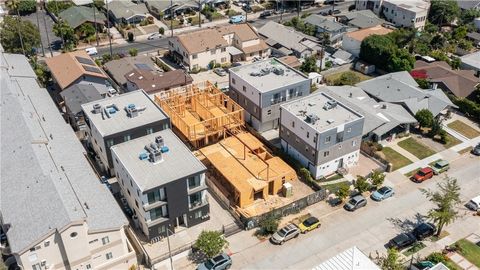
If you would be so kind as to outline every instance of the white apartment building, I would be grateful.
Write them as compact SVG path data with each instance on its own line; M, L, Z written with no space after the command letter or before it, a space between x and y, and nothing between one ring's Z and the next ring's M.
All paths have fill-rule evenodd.
M137 264L136 255L124 231L128 228L128 222L109 190L101 183L86 159L86 152L69 125L65 122L46 89L38 87L35 73L31 68L26 57L22 55L3 53L1 46L0 71L2 104L1 109L1 155L0 224L7 237L7 244L2 243L3 248L8 245L13 258L22 269L126 269Z
M364 122L364 117L360 114L334 99L320 89L310 95L281 105L280 110L280 136L282 149L291 156L296 159L306 168L308 168L312 175L317 179L332 174L340 168L347 168L357 165L360 154L360 147Z
M270 57L270 48L249 24L238 24L236 25L220 26L213 28L205 29L179 35L169 39L169 49L173 57L178 63L182 64L191 70L212 68L209 64L225 64L238 61L248 61L255 57L266 58Z
M357 10L362 10L369 9L379 16L383 15L387 21L393 23L398 27L405 27L421 29L425 26L431 2L422 0L409 0L405 1L387 0L355 0L355 6Z

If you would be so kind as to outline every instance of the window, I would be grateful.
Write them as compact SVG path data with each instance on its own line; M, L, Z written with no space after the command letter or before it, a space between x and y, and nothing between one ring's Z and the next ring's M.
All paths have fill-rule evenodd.
M76 232L72 232L70 235L71 238L73 239L77 237L78 233Z
M153 132L153 128L147 128L146 131L147 135L154 133Z
M124 135L124 142L128 141L132 138L131 137L130 135Z
M150 218L152 221L163 217L166 217L168 213L166 204L161 206L156 208L155 208L149 211L150 215Z
M352 141L352 147L356 146L356 141L354 141L356 140Z
M139 208L139 204L138 204L137 200L135 200L135 204L137 208Z
M109 148L114 145L114 143L113 139L108 139L106 142L107 148Z
M242 89L245 93L246 91L246 86L242 86Z
M314 143L316 143L316 137L314 137L313 140Z
M190 195L189 196L188 201L189 199L189 207L191 208L199 206L203 204L202 196L203 192L201 191Z
M216 53L216 49L211 49L213 50L210 50L211 55L217 54Z
M110 252L106 254L106 259L108 260L112 258L113 257L112 252Z
M165 189L163 188L159 188L159 189L152 191L147 194L148 203L150 204L154 203L158 201L162 201L165 200Z
M102 245L105 245L109 243L110 241L109 242L109 237L107 236L105 237L103 237L102 240Z
M50 245L50 241L45 241L44 243L44 247L48 247Z
M292 121L292 128L295 128L295 123L296 122Z
M87 264L86 267L86 269L91 269L91 265L89 264Z
M221 52L226 52L226 48L221 48Z
M224 63L226 62L226 57L222 57L224 58L221 58L221 62Z
M193 189L200 186L201 182L200 184L200 177L194 177L196 176L188 178L188 187L189 189Z
M350 127L347 129L347 133L350 133L351 132L351 128Z
M198 211L194 213L194 218L197 219L201 218L202 216L202 211Z
M309 132L307 132L306 137L309 138Z
M236 79L232 78L232 84L235 84L235 80Z
M331 136L327 136L325 139L325 144L328 144L331 140Z
M272 110L268 110L267 113L267 115L271 115L272 114Z
M193 54L192 57L192 59L197 59L198 57L198 55L197 54Z
M325 151L324 153L324 157L330 156L329 155L329 151Z

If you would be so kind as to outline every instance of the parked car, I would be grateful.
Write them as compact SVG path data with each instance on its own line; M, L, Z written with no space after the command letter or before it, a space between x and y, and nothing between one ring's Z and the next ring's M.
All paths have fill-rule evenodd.
M412 233L401 233L389 241L386 245L387 248L393 248L399 250L403 249L412 245L417 241L415 237Z
M259 16L261 18L265 18L270 16L274 14L273 13L271 10L266 10L262 12L261 12Z
M147 39L150 40L158 39L161 38L161 34L159 33L154 33L150 35L149 35Z
M328 15L332 15L341 13L341 11L337 9L332 10L334 11L330 10L328 11Z
M221 254L216 256L204 262L197 266L197 270L221 270L228 269L232 266L232 261L231 257L224 253Z
M319 228L321 225L320 221L315 217L312 216L308 218L301 223L300 223L298 227L301 233L305 233L312 230Z
M421 169L416 173L416 174L412 176L412 180L415 182L419 183L429 179L432 178L434 173L433 172L432 168L428 167L426 167Z
M376 201L381 201L388 198L393 196L394 195L394 191L393 188L386 186L384 186L372 193L371 198Z
M436 228L433 224L429 223L422 223L418 225L417 225L412 232L412 233L416 238L419 241L431 236L436 232Z
M300 233L300 231L298 227L292 224L289 224L278 231L271 236L270 241L275 244L279 244L281 245L285 242L293 238L297 237Z
M432 167L433 172L436 176L437 175L444 172L449 170L449 162L445 160L440 160L436 162L435 163Z
M237 24L245 22L245 18L246 19L244 15L236 15L238 16L233 16L231 17L229 22L233 24Z
M367 201L366 198L361 195L357 195L353 197L344 205L344 209L345 209L348 211L354 211L358 209L367 205Z
M471 153L475 155L480 156L480 143L478 144L472 149Z
M90 48L86 48L85 50L88 55L93 56L98 54L97 48L95 47L88 47Z
M465 206L469 209L473 211L479 211L480 209L480 195L471 199Z
M215 71L213 72L222 77L223 77L227 75L227 73L224 69L220 68L216 68L212 71Z

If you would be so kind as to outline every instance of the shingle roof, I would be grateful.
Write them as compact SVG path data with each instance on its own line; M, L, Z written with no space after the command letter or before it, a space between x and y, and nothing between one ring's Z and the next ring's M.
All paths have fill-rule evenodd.
M415 64L415 69L412 71L424 71L431 82L440 82L444 84L455 96L460 97L468 97L476 88L480 83L480 79L474 75L474 72L470 70L462 70L460 71L452 70L446 62L439 62L427 63L423 61L417 61Z
M480 41L480 33L476 32L471 32L467 34L467 37L476 41Z
M166 90L173 88L190 84L193 82L193 78L187 73L180 69L166 72L160 72L148 70L134 69L124 75L125 79L135 84L139 89L143 89L147 94L153 94L161 91Z
M101 184L84 156L85 150L70 127L61 116L47 90L39 87L34 76L16 76L14 71L29 64L24 56L14 57L3 53L0 57L1 67L0 72L2 105L1 110L1 179L1 204L2 222L9 227L6 234L13 253L20 253L41 241L46 236L75 222L86 222L90 232L117 230L129 223L106 187ZM31 68L23 71L27 74L32 74Z
M437 115L443 110L448 107L455 107L441 89L429 90L425 90L419 89L417 84L407 71L401 71L377 77L376 78L361 82L356 85L375 98L382 101L396 103L403 103L410 111L413 114L422 109L429 109L435 117Z
M83 6L73 6L59 13L59 17L65 20L74 29L78 27L82 24L86 22L97 22L97 24L103 24L106 19L105 15L101 12L97 10L94 11L94 8L87 7Z
M45 61L50 70L52 75L59 85L62 90L66 88L83 75L87 75L106 79L108 78L104 73L100 67L98 67L88 54L83 50L79 50L74 52L64 53L59 55L51 58L47 58Z
M317 14L313 14L304 19L305 23L308 23L317 27L323 29L328 32L338 31L344 28L345 28L345 26L339 23L334 21L331 18L323 16Z
M148 11L144 3L142 3L136 4L130 1L111 1L109 4L109 8L111 12L115 15L116 18L123 18L127 19L133 16L138 15L142 15L147 16L145 15L149 12Z
M458 6L462 9L466 10L475 8L479 6L480 5L480 1L478 0L457 0Z
M90 102L104 98L105 94L106 94L104 90L98 89L93 85L85 84L77 84L69 87L64 90L60 93L65 103L65 106L69 108L70 112L75 115L82 111L81 105Z
M310 37L289 27L283 25L273 21L269 21L258 30L259 34L267 38L268 38L267 43L271 45L277 43L286 48L292 50L299 52L309 49L308 47L300 43L301 41L306 40L311 40L315 42L318 40L314 37Z
M133 57L126 57L119 59L110 61L103 65L109 74L118 84L122 85L126 84L127 80L126 81L125 74L126 74L133 69L139 66L153 70L157 69L154 63L149 56L140 55Z

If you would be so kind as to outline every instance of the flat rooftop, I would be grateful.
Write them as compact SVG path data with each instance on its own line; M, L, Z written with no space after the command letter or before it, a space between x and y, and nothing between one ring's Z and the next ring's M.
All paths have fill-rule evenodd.
M320 90L308 96L282 105L283 109L284 109L297 116L297 118L302 119L316 130L321 132L352 121L363 118L363 116L352 109L346 106L324 92ZM331 109L326 109L327 103L334 104ZM315 121L310 121L308 120L315 118Z
M148 96L143 90L137 90L113 97L95 101L81 105L85 114L104 137L108 135L131 129L169 118ZM144 110L140 111L136 117L129 117L125 108L133 103L136 108L144 108ZM101 106L101 113L93 113L93 107L96 103ZM114 104L118 110L114 112L106 108ZM105 111L109 111L108 115Z
M195 174L206 171L206 167L199 161L185 145L169 128L155 133L112 146L111 150L118 158L142 191L146 191L176 180ZM140 160L140 153L146 153L145 146L155 142L156 136L161 136L164 140L164 145L168 148L168 152L163 153L160 162L153 163L148 159Z
M236 74L249 84L256 88L262 93L277 89L286 86L309 80L309 79L298 71L284 64L275 58L272 58L246 65L233 68L230 69L230 72Z

